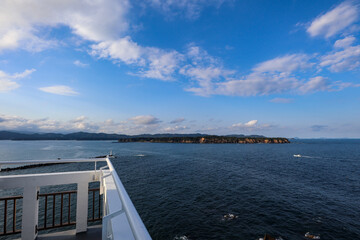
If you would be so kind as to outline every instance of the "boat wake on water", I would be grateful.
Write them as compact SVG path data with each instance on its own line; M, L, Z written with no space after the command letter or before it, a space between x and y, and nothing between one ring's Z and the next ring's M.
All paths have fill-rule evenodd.
M306 232L308 233L305 233L305 238L310 239L320 239L320 236L319 235L311 234L310 232Z
M142 154L138 154L133 156L140 157L144 157L146 155Z
M310 156L302 155L298 154L294 154L293 157L300 158L307 158L320 159L324 159L322 157Z
M310 156L298 154L294 154L293 157L296 158L302 158L315 159L330 160L344 161L348 161L350 159L346 158L336 157L337 158L329 157L324 157L314 156Z
M269 235L270 234L265 234L265 236L257 239L258 240L284 240L283 238L279 236L280 237L276 237L276 238ZM320 235L310 234L312 233L308 232L306 233L305 233L304 237L307 239L312 239L321 240Z
M187 236L183 235L185 236L178 236L174 237L174 239L172 240L190 240Z
M264 234L266 235L262 238L258 238L257 240L285 240L283 238L279 236L280 237L276 237L276 238L269 235L270 234Z

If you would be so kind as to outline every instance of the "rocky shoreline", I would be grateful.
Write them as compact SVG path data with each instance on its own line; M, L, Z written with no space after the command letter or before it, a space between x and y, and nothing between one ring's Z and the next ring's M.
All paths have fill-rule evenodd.
M205 136L203 137L170 137L150 138L146 137L134 138L122 138L118 140L119 143L134 142L140 142L163 143L187 143L210 144L220 144L229 143L236 144L234 143L241 144L254 144L258 143L271 144L278 144L291 143L287 138L270 138L264 137L258 138L246 137L242 138L238 137L216 136Z

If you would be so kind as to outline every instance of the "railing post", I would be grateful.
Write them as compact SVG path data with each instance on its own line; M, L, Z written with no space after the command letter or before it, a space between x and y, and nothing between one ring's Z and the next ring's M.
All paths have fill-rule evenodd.
M76 219L76 233L85 232L87 231L87 227L88 209L88 182L81 182L77 184L77 198Z
M37 236L38 213L39 205L38 195L39 187L33 186L32 186L26 186L25 188L24 186L23 197L23 203L22 224L22 228L21 239L26 240L34 240Z

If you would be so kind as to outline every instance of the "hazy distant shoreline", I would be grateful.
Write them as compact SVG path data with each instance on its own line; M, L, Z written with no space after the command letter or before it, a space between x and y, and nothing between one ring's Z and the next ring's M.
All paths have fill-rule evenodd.
M256 137L240 137L218 136L204 136L202 137L171 137L149 138L140 137L134 138L125 138L117 140L119 143L134 142L140 142L163 143L187 143L210 144L222 144L226 143L239 144L254 144L258 143L273 144L278 144L291 143L287 138L278 138Z
M247 135L239 134L222 136L197 133L191 134L172 134L168 133L162 134L148 134L132 135L118 134L96 133L80 132L64 134L60 133L24 133L12 131L0 131L0 140L26 141L37 140L107 140L111 140L121 142L157 142L180 143L289 143L288 138L273 138L260 135Z

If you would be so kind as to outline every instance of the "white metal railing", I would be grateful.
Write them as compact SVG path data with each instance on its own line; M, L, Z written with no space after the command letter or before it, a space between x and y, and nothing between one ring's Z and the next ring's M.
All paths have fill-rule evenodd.
M2 166L7 165L51 164L56 163L67 163L94 162L95 166L94 171L63 172L19 175L12 175L0 176L0 189L23 188L23 203L22 226L22 233L21 238L27 240L32 240L36 238L37 234L36 228L38 220L38 212L39 204L37 196L40 187L44 186L76 183L77 185L76 233L87 231L88 186L89 182L100 181L100 191L103 195L103 202L104 208L103 215L103 239L123 239L150 240L151 238L147 230L129 197L123 185L110 160L109 155L105 158L79 159L36 160L22 161L6 161L0 162L0 172ZM105 162L108 164L98 170L96 166L97 162Z
M103 218L103 238L122 239L120 235L124 234L124 229L115 228L115 221L111 222L117 217L120 223L125 221L121 221L121 215L125 215L132 232L133 239L140 240L147 240L151 239L151 238L147 230L134 206L114 168L109 158L106 158L108 170L103 168L101 174L101 187L105 187L105 196L104 207L106 215ZM114 185L117 191L117 195L106 193L107 189L107 185ZM118 202L116 198L120 201L122 208L112 208L107 205ZM109 232L108 226L110 225L111 227Z
M109 158L88 158L84 159L80 158L74 159L61 159L59 158L55 160L32 160L12 161L1 161L0 164L0 172L2 168L2 166L15 165L21 166L36 165L48 164L61 163L79 163L90 162L94 162L95 166L95 170L96 170L97 162L103 162L107 160Z

